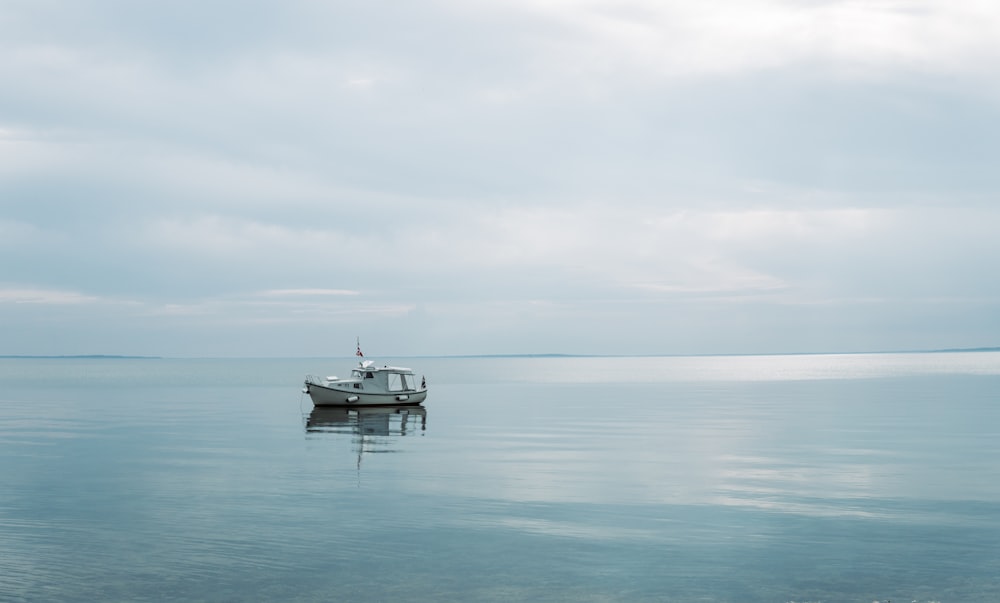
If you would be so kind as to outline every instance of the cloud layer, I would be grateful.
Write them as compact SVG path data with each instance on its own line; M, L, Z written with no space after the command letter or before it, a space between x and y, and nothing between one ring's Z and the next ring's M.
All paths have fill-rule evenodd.
M1000 292L987 267L998 258L998 185L1000 10L991 3L810 1L616 2L584 1L379 3L178 2L156 6L110 1L13 2L0 20L0 95L0 324L6 333L0 354L128 353L178 355L350 355L355 334L391 354L546 352L585 353L713 353L857 350L997 345Z

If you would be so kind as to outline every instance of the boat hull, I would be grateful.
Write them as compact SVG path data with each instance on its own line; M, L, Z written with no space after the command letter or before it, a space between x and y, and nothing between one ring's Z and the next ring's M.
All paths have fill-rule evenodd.
M309 394L314 406L346 406L350 407L363 406L411 406L420 404L427 398L427 389L381 393L368 393L328 387L307 381L304 388L305 392Z

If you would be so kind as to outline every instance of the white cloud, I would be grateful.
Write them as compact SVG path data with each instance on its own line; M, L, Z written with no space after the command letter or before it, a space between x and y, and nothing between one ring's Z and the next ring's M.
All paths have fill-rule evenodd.
M709 239L720 240L773 241L777 239L790 240L814 240L827 238L840 239L860 237L870 232L888 212L861 208L844 208L840 209L801 210L758 210L710 212L694 220L706 222L703 229Z
M71 305L97 303L102 300L98 297L74 291L51 289L21 288L0 288L0 303L51 305Z
M376 318L384 319L404 317L415 309L413 305L372 300L350 302L322 300L308 301L262 301L256 296L244 297L235 295L230 297L210 298L181 303L170 303L159 305L148 305L136 315L159 317L196 318L201 325L207 322L218 325L288 325L297 324L315 327L332 324L350 324L355 321Z
M339 289L321 289L314 288L310 289L284 289L263 291L256 294L265 297L297 297L304 296L308 297L325 296L350 296L359 295L358 291Z
M794 0L758 0L685 2L680 0L635 0L631 1L569 0L541 2L518 2L521 12L554 22L570 33L547 45L560 58L560 71L607 75L632 70L674 76L706 74L720 75L800 64L834 64L845 70L864 70L900 67L914 70L977 72L985 68L983 56L1000 57L997 34L1000 30L1000 7L989 1L951 2L936 0L836 0L817 2ZM477 4L482 10L501 10L486 2Z

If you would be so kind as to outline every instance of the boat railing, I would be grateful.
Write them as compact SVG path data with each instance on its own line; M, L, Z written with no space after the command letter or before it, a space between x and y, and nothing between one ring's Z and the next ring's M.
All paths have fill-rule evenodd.
M308 385L309 384L323 385L324 383L323 379L319 377L310 374L306 376L305 381Z

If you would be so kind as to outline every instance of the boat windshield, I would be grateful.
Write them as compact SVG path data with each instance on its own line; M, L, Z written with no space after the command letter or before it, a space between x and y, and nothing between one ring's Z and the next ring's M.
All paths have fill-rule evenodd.
M405 374L395 373L389 373L388 377L388 387L389 391L397 391L410 390L414 389L411 377Z

